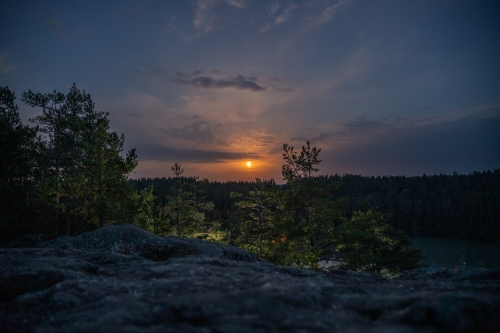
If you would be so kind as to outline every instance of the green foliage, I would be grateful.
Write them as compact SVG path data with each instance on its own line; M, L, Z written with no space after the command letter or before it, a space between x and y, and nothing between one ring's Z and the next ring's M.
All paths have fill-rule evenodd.
M276 216L277 224L286 236L287 240L288 253L284 256L286 263L315 268L320 257L322 257L327 248L331 244L334 227L342 221L343 215L343 200L330 200L329 196L336 188L335 184L326 184L312 174L319 171L318 165L321 161L318 157L321 150L311 146L308 140L305 146L303 146L299 155L293 147L283 144L283 158L286 164L282 168L282 174L287 183L285 191L278 192L275 196L278 209Z
M311 175L319 170L316 166L321 162L318 158L318 154L322 150L312 147L308 141L307 146L303 146L300 155L296 153L293 148L285 144L283 157L286 163L283 167L283 175L288 184L284 190L278 188L273 181L263 182L257 178L254 190L250 191L248 195L243 195L239 193L231 193L231 197L239 199L235 204L237 210L233 213L232 220L226 239L230 239L230 244L238 246L253 252L262 258L276 263L305 267L316 268L319 259L332 241L331 237L335 223L341 221L342 215L340 201L327 200L330 192L334 190L335 186L326 186Z
M229 235L232 244L243 248L256 254L262 258L268 258L273 254L269 247L275 239L279 239L279 235L276 234L272 213L272 207L274 203L270 199L269 192L274 190L273 183L262 181L256 178L256 186L254 190L250 192L248 196L244 196L240 193L232 192L230 197L242 199L236 203L235 206L239 214L234 214L232 219L239 218L234 225L238 225L238 230L232 229Z
M283 159L285 160L286 164L282 166L282 175L287 182L290 182L298 178L310 178L312 173L320 171L315 166L322 162L317 158L321 150L315 147L311 148L308 140L305 147L303 145L299 156L292 146L288 146L288 144L283 144Z
M31 120L39 125L39 130L42 135L38 163L38 173L34 175L38 190L37 197L46 206L45 213L53 222L53 235L59 235L63 224L66 228L66 233L85 231L106 224L134 220L139 214L139 197L127 181L128 176L137 165L135 151L131 150L124 158L120 155L123 150L124 137L109 131L108 113L96 111L90 95L73 85L66 95L56 91L49 94L35 93L31 91L24 92L22 99L29 106L42 108L42 114Z
M319 171L317 165L322 161L317 158L321 150L312 147L308 141L299 155L293 148L285 144L283 157L286 163L283 167L282 172L287 185L281 190L271 181L256 180L254 189L248 195L232 192L231 198L239 200L235 204L225 236L218 240L249 250L264 259L276 263L318 269L318 261L323 258L332 256L342 261L342 268L353 270L375 270L388 269L394 271L415 268L422 255L419 251L410 247L409 239L404 233L398 232L384 222L384 218L379 212L371 211L365 213L357 212L350 220L345 217L345 208L348 202L347 198L333 198L332 195L339 185L325 182L320 177L313 177L311 173Z
M169 211L168 207L164 205L161 198L153 194L153 185L150 186L140 191L141 213L141 217L138 219L137 224L144 229L154 234L165 236L171 234L172 228L171 228Z
M205 212L210 212L214 206L212 202L208 202L203 195L203 191L197 184L198 178L195 178L195 182L188 184L182 182L180 177L184 170L176 163L171 168L176 178L175 185L171 187L171 193L167 200L167 209L169 213L173 233L178 236L197 236L197 234L206 232L208 228L205 222ZM185 189L189 187L189 191Z
M133 171L137 164L135 149L129 151L124 158L119 154L123 151L124 135L119 136L114 132L109 132L109 121L106 114L99 114L95 122L88 122L84 133L83 148L84 158L79 171L80 178L83 182L80 187L80 192L79 200L85 202L87 215L97 217L100 228L107 223L115 223L126 220L134 219L134 206L133 202L136 194L132 187L127 182L128 175Z
M336 230L335 251L336 259L342 261L341 268L355 271L370 270L379 272L383 269L387 269L397 271L411 269L417 267L418 261L424 257L418 249L411 247L411 243L407 235L403 232L397 230L385 223L384 215L377 211L369 210L365 212L358 211L354 213L353 217L344 223Z

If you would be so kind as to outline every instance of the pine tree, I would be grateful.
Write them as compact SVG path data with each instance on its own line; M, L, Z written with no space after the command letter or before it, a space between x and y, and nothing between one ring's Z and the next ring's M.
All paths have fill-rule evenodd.
M137 224L142 228L156 235L166 236L171 234L171 227L168 206L164 205L162 200L159 196L155 196L153 192L154 188L152 184L150 186L140 191L141 211L141 216Z
M337 188L337 184L328 184L318 177L314 177L314 173L319 171L318 165L322 161L318 158L321 150L315 147L311 147L308 140L299 153L285 143L283 147L283 158L286 164L282 168L283 179L287 181L286 189L277 197L278 207L276 222L286 235L289 248L288 262L301 266L315 267L319 259L332 241L333 228L342 221L344 200L328 200L328 195Z
M53 208L54 233L59 235L61 219L66 223L66 232L70 234L72 227L82 231L114 222L133 222L139 212L139 197L126 180L137 164L135 150L130 150L124 158L120 155L123 151L124 137L109 131L109 121L107 113L96 111L90 95L80 90L74 84L66 95L56 91L50 94L35 93L31 91L25 92L22 99L27 105L42 108L42 114L31 120L39 125L40 130L44 135L44 147L43 152L45 165L41 169L39 183L39 196Z
M283 240L284 235L280 235L274 224L272 211L274 204L271 198L270 192L274 190L274 182L270 182L262 181L257 178L254 190L249 192L249 196L244 196L240 193L235 192L231 192L231 198L236 198L241 199L235 205L238 209L239 215L233 214L232 219L238 218L238 220L233 222L231 231L228 235L232 244L243 248L254 253L261 258L273 261L276 256L279 256L271 244L277 240Z
M128 183L127 178L137 165L137 157L133 148L123 157L119 154L123 151L124 135L119 136L114 132L109 132L109 121L106 114L99 114L95 121L84 120L87 128L84 132L83 145L84 158L81 166L82 176L85 181L82 185L83 196L87 201L90 215L97 217L99 228L106 224L135 218L134 213L136 204L130 202L136 197L133 189Z
M173 228L173 232L178 236L195 236L199 233L204 233L208 229L204 226L205 220L205 212L212 211L214 206L212 202L208 202L196 185L191 187L192 191L186 191L185 188L188 184L184 183L180 177L184 171L177 162L171 168L175 176L175 185L171 187L171 195L168 201L168 207L171 218L171 224ZM198 177L192 180L196 183Z
M35 93L30 90L22 94L22 101L29 106L42 108L42 114L29 120L39 125L40 130L44 135L44 166L41 171L40 188L40 195L54 210L54 232L57 236L60 232L60 226L61 214L67 211L64 198L69 195L66 179L72 178L71 174L82 162L82 142L80 133L83 129L81 120L86 114L93 113L93 104L89 94L79 90L74 83L67 95L56 91L48 94ZM68 216L64 216L67 222Z
M396 230L386 223L384 215L377 211L369 210L365 212L359 211L354 213L353 217L341 225L336 232L336 243L335 248L337 260L341 260L341 268L356 271L368 270L380 272L383 269L398 271L410 269L417 267L419 260L424 258L420 250L411 246L411 243L408 237L404 232Z

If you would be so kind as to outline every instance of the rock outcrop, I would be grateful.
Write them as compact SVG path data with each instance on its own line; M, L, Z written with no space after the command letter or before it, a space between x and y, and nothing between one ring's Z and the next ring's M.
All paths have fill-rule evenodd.
M388 280L374 273L355 273L344 271L320 273L275 265L261 261L253 255L239 249L199 240L174 237L157 237L130 225L107 226L75 237L64 237L30 248L0 248L0 332L274 332L500 332L500 271L475 268L423 268L407 272L400 279Z

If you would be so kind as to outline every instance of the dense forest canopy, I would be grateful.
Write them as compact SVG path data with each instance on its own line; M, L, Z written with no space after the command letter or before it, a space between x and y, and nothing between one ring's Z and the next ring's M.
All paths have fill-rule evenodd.
M0 87L0 200L1 214L0 226L1 242L5 243L17 237L31 235L46 239L65 234L73 235L110 224L130 223L162 236L196 237L240 247L253 252L263 259L282 264L316 268L320 259L335 258L341 268L356 270L395 271L414 268L422 257L421 252L412 247L407 235L433 235L500 243L500 170L477 172L467 175L440 175L417 177L366 177L354 175L317 176L320 150L307 142L299 151L284 143L282 174L286 184L278 185L272 180L220 182L184 176L182 166L176 163L171 167L172 177L129 179L129 175L138 164L135 150L123 153L124 136L111 131L107 112L96 111L90 95L73 85L67 94L56 92L45 94L28 91L23 93L21 101L40 110L40 115L30 120L37 126L25 126L20 120L14 94L6 87Z
M346 216L352 216L353 212L368 207L373 207L386 214L390 225L411 235L418 236L434 236L500 243L500 168L493 171L474 172L468 175L437 175L417 177L394 176L372 177L357 175L343 175L317 176L322 182L339 185L332 193L332 198L349 198L346 208ZM209 215L209 219L219 219L228 215L236 200L230 197L230 192L240 192L246 195L256 186L256 182L240 181L230 181L228 182L204 182L199 184L206 193L207 199L214 203L214 209ZM150 178L130 179L129 182L138 190L153 185L155 195L165 198L174 178ZM184 181L189 183L197 180L185 177Z

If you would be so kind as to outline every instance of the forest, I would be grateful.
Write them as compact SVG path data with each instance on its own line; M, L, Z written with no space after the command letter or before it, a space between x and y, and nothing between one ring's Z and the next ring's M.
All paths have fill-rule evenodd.
M317 176L321 182L338 186L331 194L330 199L348 198L348 204L344 206L346 216L352 216L353 212L371 207L377 209L385 214L390 225L412 236L434 236L500 244L500 168L492 171L474 172L468 175L424 175L420 177L391 176L375 177L348 174L344 175ZM256 187L256 182L237 181L219 182L197 182L203 190L208 200L214 203L214 209L206 216L211 220L227 219L236 202L230 195L231 191L247 194ZM165 200L169 193L169 189L175 181L173 177L152 178L130 179L129 181L138 191L153 185L155 195ZM195 183L195 178L184 178L185 183ZM287 185L277 186L286 190Z
M345 270L404 270L416 267L423 254L412 246L407 235L433 235L500 243L500 170L464 175L440 175L417 177L367 177L352 175L317 176L321 150L307 143L297 150L287 144L283 144L283 186L272 180L218 182L196 177L183 177L183 167L175 162L168 178L128 179L138 162L135 150L123 152L124 136L111 131L107 112L96 111L90 95L73 85L67 94L59 92L44 94L27 91L22 94L21 102L42 112L30 121L36 126L22 125L14 95L7 87L0 87L0 244L31 239L44 240L64 235L74 235L111 224L130 223L160 236L193 237L240 247L272 262L315 269L320 259L335 258Z

